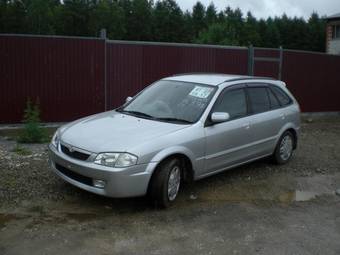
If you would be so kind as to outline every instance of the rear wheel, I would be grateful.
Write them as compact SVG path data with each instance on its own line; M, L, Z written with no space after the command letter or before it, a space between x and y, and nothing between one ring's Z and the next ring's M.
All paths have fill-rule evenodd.
M285 131L279 140L274 153L273 156L275 163L280 164L284 164L288 162L291 158L293 153L294 145L294 138L293 134L289 131Z
M180 160L176 158L166 160L166 161L160 164L153 176L151 180L149 192L149 196L151 197L152 201L157 207L166 208L172 205L177 197L180 187L182 179L183 168Z

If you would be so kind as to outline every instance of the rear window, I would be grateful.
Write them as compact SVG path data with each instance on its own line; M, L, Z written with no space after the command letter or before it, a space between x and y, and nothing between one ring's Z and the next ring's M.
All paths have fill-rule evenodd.
M275 109L280 108L281 105L280 104L278 100L271 90L268 87L267 90L270 102L271 109Z
M284 106L289 105L292 101L288 95L281 89L275 86L271 86L271 89L276 97L279 101L282 106Z
M268 96L268 94L265 87L257 87L253 88L249 88L247 89L250 101L250 106L253 114L264 112L270 110L270 104Z

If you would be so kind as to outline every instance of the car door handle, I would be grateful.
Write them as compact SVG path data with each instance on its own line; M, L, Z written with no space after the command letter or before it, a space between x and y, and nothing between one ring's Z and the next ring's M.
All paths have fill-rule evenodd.
M250 123L249 122L247 123L242 124L242 128L249 129L250 127Z

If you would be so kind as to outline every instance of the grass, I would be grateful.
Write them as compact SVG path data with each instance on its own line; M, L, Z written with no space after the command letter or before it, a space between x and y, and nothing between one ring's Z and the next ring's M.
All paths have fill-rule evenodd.
M28 149L18 144L15 144L17 145L13 148L12 152L14 152L18 154L18 155L25 156L32 154L32 152Z
M39 99L37 99L35 103L28 99L27 102L26 108L24 111L24 117L23 121L24 123L24 127L19 135L18 140L21 143L44 143L48 141L48 136L44 128L41 127L40 119L40 115L41 111L40 110Z
M0 132L0 136L5 137L6 137L6 140L18 141L21 133L22 133L23 128L10 128L8 129L1 129ZM44 142L49 142L51 139L57 128L55 127L41 127L47 135ZM19 142L20 144L20 141Z

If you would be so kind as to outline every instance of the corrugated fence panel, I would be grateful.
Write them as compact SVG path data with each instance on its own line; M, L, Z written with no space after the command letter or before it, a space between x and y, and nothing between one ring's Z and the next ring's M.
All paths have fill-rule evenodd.
M104 110L104 90L104 41L85 39L64 38L17 36L0 36L0 57L1 61L0 70L0 83L1 87L0 100L0 123L16 123L22 120L26 102L28 98L34 101L38 99L40 103L43 121L68 121L100 111Z
M307 112L338 111L340 111L340 56L321 54L306 52L284 51L283 68L283 79L287 84L288 87L299 101L302 111Z
M279 77L279 62L269 61L263 61L255 60L254 67L254 76L270 77L276 79L280 78ZM270 49L263 49L255 48L254 51L254 57L257 58L271 58L276 59L278 60L280 56L279 51L280 50Z
M215 49L216 55L216 59L215 72L221 73L234 74L247 75L248 69L248 53L246 49Z
M135 95L139 91L158 79L180 73L197 72L215 72L239 74L246 74L247 70L247 50L243 49L225 49L201 47L176 46L162 45L152 45L139 43L137 44L111 42L107 44L107 76L108 98L109 108L114 108L124 103L126 97Z
M263 57L278 58L280 57L280 53L279 49L276 49L254 48L254 56L257 57Z
M136 94L142 87L141 80L142 82L143 74L142 65L143 61L142 50L142 46L135 46L131 47L131 45L112 45L111 43L107 45L107 83L108 103L109 109L117 106L123 103L125 98L128 96Z

